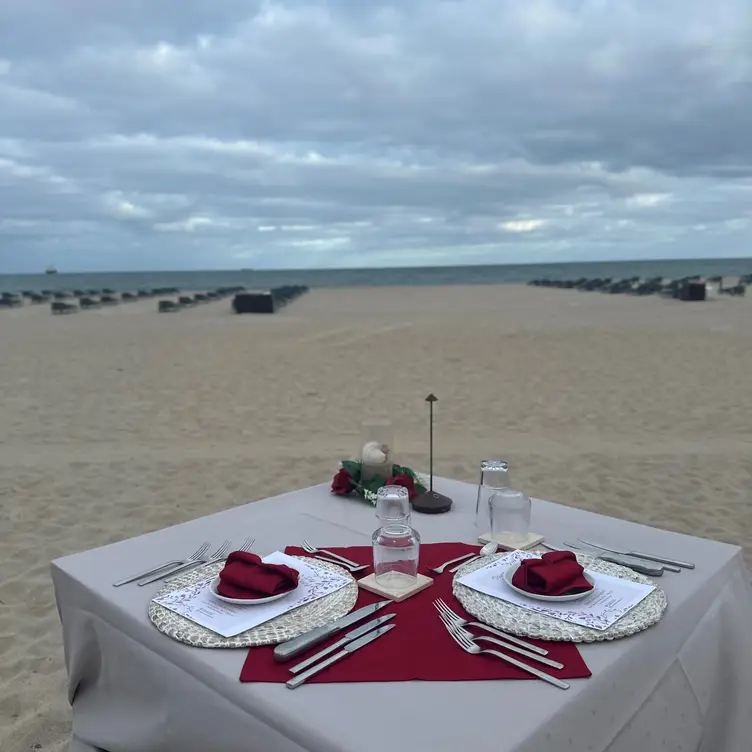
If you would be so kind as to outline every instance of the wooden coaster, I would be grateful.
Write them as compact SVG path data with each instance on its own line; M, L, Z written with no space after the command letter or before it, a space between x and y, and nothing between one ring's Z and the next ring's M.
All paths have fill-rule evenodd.
M505 533L494 536L490 531L478 537L478 542L487 543L495 540L501 549L508 550L526 550L534 547L538 545L544 540L544 536L533 533L522 534L510 533Z
M396 602L400 602L418 593L434 584L434 580L419 573L415 584L407 588L401 589L389 589L385 588L376 582L375 574L368 575L358 581L358 586L366 590L390 599Z

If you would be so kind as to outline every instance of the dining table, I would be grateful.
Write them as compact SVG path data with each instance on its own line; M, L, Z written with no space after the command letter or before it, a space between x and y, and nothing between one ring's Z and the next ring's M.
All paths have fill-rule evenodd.
M401 752L410 750L496 752L659 752L749 752L752 736L752 590L740 547L659 529L539 499L532 499L531 531L557 542L584 539L695 563L695 569L665 574L655 581L665 592L669 604L659 623L627 638L579 645L592 676L573 680L566 692L537 680L359 682L310 684L292 692L282 684L239 681L248 649L204 649L183 644L161 633L148 619L148 605L163 584L113 586L114 581L154 564L188 555L203 541L255 539L254 551L262 556L306 540L319 547L369 545L377 523L372 505L357 498L333 496L327 483L242 505L171 527L57 559L50 566L62 628L72 719L71 752ZM475 513L476 485L435 477L434 488L454 501L449 513L411 516L423 543L450 541L476 543ZM411 629L408 623L398 623L395 629Z

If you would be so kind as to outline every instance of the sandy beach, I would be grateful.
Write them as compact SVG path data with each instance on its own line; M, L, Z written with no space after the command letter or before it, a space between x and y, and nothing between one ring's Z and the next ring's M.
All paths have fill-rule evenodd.
M232 316L228 299L176 314L158 315L155 300L54 318L46 306L0 311L0 551L0 750L67 750L69 722L61 633L49 572L49 560L331 478L339 458L353 454L360 437L360 421L372 412L389 412L395 424L398 454L417 469L426 465L426 394L436 392L436 467L438 474L475 482L478 460L498 457L510 461L513 481L531 496L744 546L747 563L752 565L752 326L752 300L723 298L698 303L507 286L314 290L274 316Z

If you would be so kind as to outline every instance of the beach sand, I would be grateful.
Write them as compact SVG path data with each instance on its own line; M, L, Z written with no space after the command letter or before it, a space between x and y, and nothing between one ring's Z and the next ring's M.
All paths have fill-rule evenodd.
M61 634L49 573L50 559L164 527L267 496L329 480L339 459L355 452L360 438L359 422L371 412L388 412L395 422L398 454L408 465L426 467L427 393L436 392L436 473L475 482L480 458L507 458L515 482L533 496L746 547L747 562L752 564L752 326L752 300L720 299L697 303L506 286L315 290L274 316L232 316L228 300L176 314L157 315L155 301L53 318L46 306L0 312L0 552L0 750L66 750L69 724Z

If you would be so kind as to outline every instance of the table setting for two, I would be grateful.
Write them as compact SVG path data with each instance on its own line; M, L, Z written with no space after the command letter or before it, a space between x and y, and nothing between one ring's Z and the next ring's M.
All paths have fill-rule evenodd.
M390 725L405 745L450 752L465 744L482 751L555 752L563 746L595 750L640 748L648 732L672 749L746 750L728 739L748 741L750 724L746 703L752 689L750 621L752 596L740 548L665 531L526 496L512 489L507 472L489 473L489 466L507 467L500 462L485 462L479 485L440 478L434 513L419 513L435 501L432 485L394 476L406 486L359 493L352 481L311 487L227 510L171 528L55 560L52 571L66 649L68 692L73 708L72 751L135 750L330 752L334 749L379 752L384 739L368 733L374 710L394 700L409 711L390 716Z
M371 546L325 547L326 541L306 541L263 556L253 551L254 540L250 536L235 550L228 540L214 551L206 541L191 555L113 583L165 581L148 606L149 619L160 631L178 641L200 648L248 648L239 681L283 683L290 689L318 683L532 679L566 690L570 680L584 679L592 675L577 646L630 636L658 622L667 607L666 595L648 576L691 569L693 564L620 548L615 552L591 541L574 544L537 541L533 549L500 550L495 539L483 545L453 542L423 544L411 526L408 490L388 485L379 490L376 511L379 525Z

